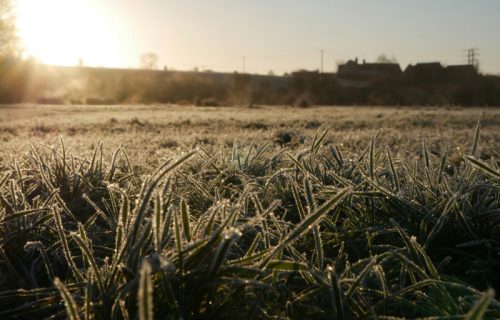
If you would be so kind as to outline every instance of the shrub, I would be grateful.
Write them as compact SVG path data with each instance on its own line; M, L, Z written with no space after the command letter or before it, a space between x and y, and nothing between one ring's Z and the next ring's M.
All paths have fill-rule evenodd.
M198 98L196 99L195 100L195 105L198 106L216 107L221 105L216 99L210 98L202 99Z
M63 98L57 97L42 97L37 100L38 105L39 104L44 105L61 105L65 104L65 102Z
M307 108L312 107L312 103L311 102L308 98L302 97L298 99L293 103L297 107L303 108Z
M116 101L114 99L110 98L88 98L84 101L88 105L115 105L116 103Z

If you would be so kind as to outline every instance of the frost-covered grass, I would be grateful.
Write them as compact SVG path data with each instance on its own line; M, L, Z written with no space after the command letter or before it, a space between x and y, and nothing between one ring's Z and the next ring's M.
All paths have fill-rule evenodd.
M434 151L427 140L401 151L378 135L356 142L356 149L340 145L323 126L311 134L305 129L303 141L279 142L264 137L240 143L190 146L180 145L158 156L156 167L141 165L138 157L128 155L125 148L117 148L110 156L99 143L91 153L71 151L66 139L50 146L37 144L0 162L0 318L37 319L224 319L245 318L304 319L403 318L430 317L450 319L500 319L500 305L494 295L500 288L500 174L495 157L485 158L485 137L479 126L469 131L469 142L460 145L461 153L443 148Z

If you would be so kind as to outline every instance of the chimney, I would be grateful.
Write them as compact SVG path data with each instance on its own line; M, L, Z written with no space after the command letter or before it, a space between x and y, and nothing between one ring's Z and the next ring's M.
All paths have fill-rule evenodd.
M355 63L358 64L358 57L355 58Z
M366 60L364 58L363 60L363 64L366 64Z

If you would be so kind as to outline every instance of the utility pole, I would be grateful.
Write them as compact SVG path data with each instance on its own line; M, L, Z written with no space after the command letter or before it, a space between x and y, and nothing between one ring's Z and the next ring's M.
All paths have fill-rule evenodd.
M320 69L320 73L323 73L324 69L323 66L324 68L324 50L321 50L321 56Z
M477 56L479 56L479 49L477 48L470 48L468 49L467 50L467 61L468 65L471 65L478 69L479 63Z

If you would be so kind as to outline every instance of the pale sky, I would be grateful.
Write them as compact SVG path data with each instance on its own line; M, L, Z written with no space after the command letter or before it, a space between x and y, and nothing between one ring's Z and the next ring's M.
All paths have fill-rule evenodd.
M159 66L188 71L195 67L223 71L242 71L244 55L246 72L267 73L270 69L279 74L299 69L320 69L320 51L324 50L324 71L336 71L336 63L356 57L372 62L382 53L396 58L404 69L409 63L435 61L440 61L444 64L459 64L467 62L465 49L475 47L479 49L480 70L484 73L500 74L500 0L329 0L146 0L17 0L18 29L25 42L25 51L47 64L76 65L80 57L86 66L139 67L139 55L145 52L156 52L160 58Z

